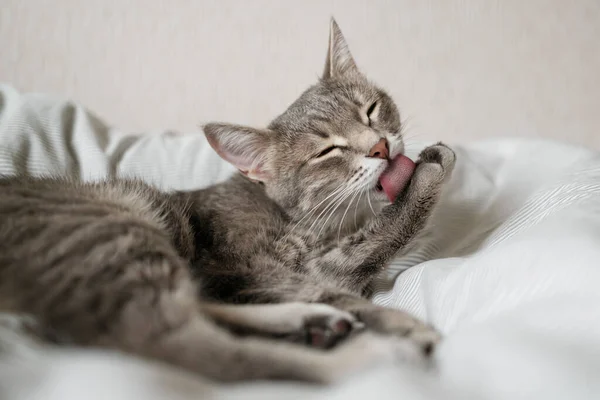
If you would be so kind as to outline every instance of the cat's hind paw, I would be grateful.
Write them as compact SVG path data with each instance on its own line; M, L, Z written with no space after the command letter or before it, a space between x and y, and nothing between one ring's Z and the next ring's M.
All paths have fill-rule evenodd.
M313 348L324 349L332 348L355 333L360 331L364 328L364 324L351 314L328 305L320 304L313 304L308 306L305 310L300 328L295 331L285 336L287 340L297 343L303 344Z

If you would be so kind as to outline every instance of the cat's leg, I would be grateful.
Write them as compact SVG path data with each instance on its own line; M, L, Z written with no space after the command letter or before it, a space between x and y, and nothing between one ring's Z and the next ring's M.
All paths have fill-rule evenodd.
M182 292L173 297L161 299L162 308L146 310L147 304L127 306L123 318L119 323L119 336L104 337L97 345L122 350L142 356L160 360L216 380L229 381L256 379L288 379L322 383L328 383L382 362L406 361L426 366L424 357L405 342L386 337L369 334L355 336L335 349L326 352L262 338L240 338L221 328L189 306L187 301L182 302ZM3 350L18 357L22 351L28 352L43 350L35 320L28 316L23 315L0 313L0 354ZM274 318L283 310L267 310L272 306L266 305L251 309L243 306L234 311L235 306L219 311L219 315L228 314L226 319L236 325L256 325L253 320L261 317L255 313L262 309L273 316L262 319L273 331L288 332ZM291 303L287 310L298 316L338 316L346 320L347 314L323 305L298 303ZM143 330L137 323L141 318L167 322L168 318L161 313L167 310L185 318L185 323L168 327L159 322L149 331ZM300 326L296 323L290 328L295 329ZM123 348L124 343L130 344Z
M364 326L353 314L325 304L297 302L289 302L276 304L252 304L234 305L215 303L201 303L202 313L219 325L238 335L272 337L320 348L330 348L345 338L350 334L359 330Z
M204 280L204 288L213 293L219 291L233 294L230 298L222 298L221 301L248 303L256 304L273 303L286 304L290 302L301 302L318 303L315 305L327 304L351 314L364 324L367 330L386 335L392 335L409 340L415 347L420 348L426 353L430 352L441 337L433 327L420 321L404 311L375 305L368 299L355 292L338 287L335 279L319 277L291 272L276 272L273 268L273 273L268 276L257 277L253 275L242 276L232 279L228 274L227 279L220 279L219 275L207 276Z
M339 285L352 291L361 292L365 290L375 276L385 268L395 255L409 247L424 228L439 198L443 183L449 178L455 163L455 153L442 143L424 149L420 155L414 174L409 185L391 205L385 207L381 213L355 234L346 237L336 246L319 249L311 254L306 263L309 269L337 281Z
M425 355L410 343L393 337L365 333L352 337L332 350L325 351L300 346L283 341L256 337L237 337L202 318L192 318L188 323L176 330L170 332L153 345L152 355L219 381L232 381L266 379L298 380L321 383L329 383L343 378L366 368L380 364L398 361L418 366L427 366Z
M136 296L124 309L110 334L99 339L98 344L125 350L132 353L161 360L220 381L234 381L254 379L273 379L300 380L312 382L331 382L376 363L402 361L425 366L426 355L406 340L369 333L359 334L332 350L326 351L308 348L283 341L257 337L239 337L214 323L216 308L212 308L208 318L201 310L209 309L196 304L194 292L186 279L169 291L156 292L154 288L149 287L146 296ZM231 325L258 327L258 323L249 321L258 318L267 323L266 330L285 331L282 324L275 322L279 313L286 308L294 313L292 330L304 329L305 318L331 316L349 317L348 315L324 306L303 304L298 306L284 304L280 310L267 305L234 310L237 306L219 310L221 319L228 319ZM267 317L261 317L257 314L261 309L272 314Z
M329 305L323 304L298 302L278 303L280 304L236 305L209 303L201 303L199 307L203 315L219 326L238 336L256 336L274 338L278 338L319 348L329 348L346 338L351 334L360 331L364 326L354 315ZM24 314L0 312L0 353L3 347L2 340L10 332L41 343L61 343L58 339L52 336L53 332L47 327L41 326L35 317Z
M257 337L239 337L213 323L201 314L190 310L185 322L178 323L172 327L152 330L140 338L138 325L129 325L138 319L135 315L127 313L123 319L132 333L136 332L135 345L128 349L142 355L148 355L194 371L211 378L222 381L230 381L254 379L288 379L316 382L331 382L375 363L395 361L411 362L417 365L425 365L426 356L407 341L370 333L360 334L352 337L332 350L324 351L300 346L283 341ZM162 312L170 315L174 310L185 315L178 295L162 302L165 307ZM151 310L144 310L139 318L147 318L151 314ZM242 325L256 315L243 316ZM309 314L315 311L309 307Z

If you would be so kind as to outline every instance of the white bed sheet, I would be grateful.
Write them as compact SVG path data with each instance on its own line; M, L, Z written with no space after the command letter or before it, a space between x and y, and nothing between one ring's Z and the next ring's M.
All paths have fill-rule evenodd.
M318 388L297 384L263 383L228 386L197 386L196 380L179 373L125 360L120 362L98 353L58 354L35 354L33 362L20 364L22 369L0 362L0 382L11 381L7 394L20 398L101 399L195 398L210 395L220 398L301 399L371 398L394 399L484 398L489 399L600 399L600 220L600 155L587 149L550 141L507 138L454 147L458 154L457 168L432 221L432 233L421 248L395 261L387 275L378 279L374 302L405 309L435 324L446 336L436 353L437 370L425 373L402 366L385 365L330 388ZM184 189L203 187L226 178L233 170L213 153L200 133L180 134L165 132L127 134L108 126L79 105L41 95L21 94L8 85L0 86L0 173L67 173L87 179L109 176L140 176L162 187ZM28 384L27 377L35 376L39 385Z

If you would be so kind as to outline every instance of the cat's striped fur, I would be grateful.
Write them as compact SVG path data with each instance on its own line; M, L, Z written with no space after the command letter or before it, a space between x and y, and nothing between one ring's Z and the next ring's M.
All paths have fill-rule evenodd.
M162 360L220 380L275 378L327 381L377 358L395 356L424 359L439 338L433 329L402 312L372 305L365 296L370 283L396 253L407 249L422 231L454 164L454 153L442 144L424 149L409 185L392 204L370 203L384 160L367 159L369 149L382 138L388 140L391 154L403 152L398 112L390 98L359 74L337 25L333 22L325 76L264 131L227 124L208 124L204 132L217 152L242 172L226 182L206 189L189 192L162 192L140 181L117 180L84 184L61 178L3 177L0 181L0 311L32 315L38 323L40 334L59 343L104 347ZM352 333L360 323L368 329L328 352L305 347L331 347ZM317 159L312 155L332 144L336 147ZM364 120L364 109L370 107L377 112ZM350 209L354 214L350 224L345 218Z

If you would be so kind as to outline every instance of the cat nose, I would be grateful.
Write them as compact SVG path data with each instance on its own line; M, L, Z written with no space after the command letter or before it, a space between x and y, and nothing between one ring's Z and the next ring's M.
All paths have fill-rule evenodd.
M384 138L383 138L369 150L369 157L376 158L387 159L388 157L389 152L388 147L388 141Z

